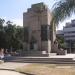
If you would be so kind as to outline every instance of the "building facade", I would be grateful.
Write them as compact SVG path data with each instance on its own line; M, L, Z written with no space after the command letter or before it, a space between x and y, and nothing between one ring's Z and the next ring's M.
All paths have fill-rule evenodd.
M31 6L32 7L28 9L26 13L25 11L23 14L23 19L24 33L24 50L28 52L31 52L31 54L39 55L40 53L43 54L49 55L49 54L51 51L51 42L50 37L51 39L50 34L51 36L50 31L51 33L50 26L51 19L52 17L50 11L47 6L43 3L37 3L39 4L34 4ZM52 38L55 39L55 38L56 37Z
M68 52L73 53L75 53L75 20L72 20L71 23L66 23L66 25L63 29L64 34L64 38L66 45L67 50L68 48Z
M66 23L66 24L63 28L63 30L58 30L57 32L57 36L62 37L64 37L64 41L65 45L66 48L68 53L75 53L75 20L71 20L73 21Z

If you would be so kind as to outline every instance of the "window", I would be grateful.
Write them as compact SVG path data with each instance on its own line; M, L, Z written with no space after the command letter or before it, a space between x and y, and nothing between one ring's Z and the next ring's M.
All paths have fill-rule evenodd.
M49 37L49 39L50 39L49 35L50 37L50 30L49 25L41 25L41 40L43 41L47 41Z

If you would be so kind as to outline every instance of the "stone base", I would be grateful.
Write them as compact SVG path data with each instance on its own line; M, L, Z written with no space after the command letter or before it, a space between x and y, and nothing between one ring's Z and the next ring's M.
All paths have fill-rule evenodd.
M23 53L22 51L20 55L23 56L32 56L37 57L35 56L40 57L49 57L49 55L50 54L46 53L46 51L23 51Z

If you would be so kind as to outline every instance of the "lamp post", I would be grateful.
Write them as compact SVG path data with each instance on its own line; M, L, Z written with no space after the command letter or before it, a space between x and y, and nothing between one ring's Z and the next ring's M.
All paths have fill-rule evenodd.
M71 52L71 39L70 41L70 54Z

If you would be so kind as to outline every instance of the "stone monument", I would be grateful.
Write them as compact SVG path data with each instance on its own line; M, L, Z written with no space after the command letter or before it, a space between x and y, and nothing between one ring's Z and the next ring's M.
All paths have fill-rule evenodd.
M55 39L54 35L51 35L51 31L54 31L49 27L51 27L50 23L52 18L51 13L47 6L43 3L36 3L38 4L34 4L31 6L32 7L28 9L26 13L25 11L23 14L23 19L24 33L24 47L23 45L24 48L23 49L25 53L25 55L32 56L49 56L49 55L51 51L51 36L54 41Z

